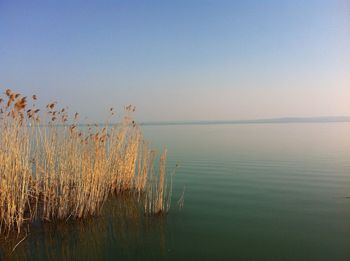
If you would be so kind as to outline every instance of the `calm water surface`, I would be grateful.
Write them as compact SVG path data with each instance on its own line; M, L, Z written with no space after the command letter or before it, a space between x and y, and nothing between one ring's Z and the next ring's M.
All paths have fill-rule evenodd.
M113 201L107 203L101 216L84 221L52 226L48 225L30 229L30 236L11 254L12 259L57 260L69 259L74 260L114 260L118 259L137 260L350 260L350 123L320 123L296 124L207 125L144 126L145 137L160 151L165 146L168 150L168 167L171 171L178 162L180 166L176 173L173 194L173 208L167 217L145 217L131 198L127 205L121 205ZM185 186L185 204L181 211L177 209L176 202ZM3 242L0 258L8 254Z

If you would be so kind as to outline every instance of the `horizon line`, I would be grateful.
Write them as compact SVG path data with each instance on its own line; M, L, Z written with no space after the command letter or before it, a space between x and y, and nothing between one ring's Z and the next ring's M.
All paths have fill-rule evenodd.
M141 126L156 126L179 125L209 125L232 124L277 124L300 123L333 123L350 122L350 116L318 116L314 117L290 117L268 118L262 118L247 120L189 120L163 121L134 121L132 122L138 124ZM77 126L84 126L97 124L98 125L104 125L107 123L94 123L78 123ZM111 122L106 125L116 125L121 122ZM57 126L65 126L68 124L57 124ZM41 126L46 126L49 124L38 124Z
M187 120L165 121L145 121L138 123L143 126L160 125L196 125L219 124L253 124L276 123L323 123L350 122L350 116L316 116L314 117L289 117L267 118L262 118L247 120Z

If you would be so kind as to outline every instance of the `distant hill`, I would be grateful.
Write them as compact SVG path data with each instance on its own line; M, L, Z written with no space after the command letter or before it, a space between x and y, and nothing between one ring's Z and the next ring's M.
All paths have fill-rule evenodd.
M346 122L350 122L350 116L330 116L328 117L292 117L274 118L266 119L246 120L242 120L220 121L170 121L148 122L144 122L140 124L142 125L197 125L201 125L224 124L257 124L280 123L319 123Z

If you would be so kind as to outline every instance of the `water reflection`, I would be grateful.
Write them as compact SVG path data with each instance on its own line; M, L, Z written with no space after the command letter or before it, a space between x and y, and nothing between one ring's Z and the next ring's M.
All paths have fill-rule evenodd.
M157 259L167 259L166 232L165 228L166 224L165 216L145 216L142 207L135 196L127 195L121 195L106 202L102 212L99 216L83 220L62 222L44 223L37 223L32 225L29 229L29 233L25 240L20 243L12 253L12 250L21 239L26 236L26 231L19 235L13 235L0 239L0 260L93 260L114 259L118 258L127 259L137 259L139 258L152 260Z

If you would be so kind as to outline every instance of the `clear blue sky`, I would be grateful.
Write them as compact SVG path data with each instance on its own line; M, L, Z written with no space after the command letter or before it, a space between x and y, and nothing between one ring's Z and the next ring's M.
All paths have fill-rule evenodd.
M29 94L36 93L43 101L55 100L70 107L97 121L103 118L110 105L120 109L126 104L132 103L138 107L136 117L140 120L212 120L265 118L287 116L303 116L350 115L350 5L347 0L233 1L77 1L32 1L0 0L0 89L9 88Z

